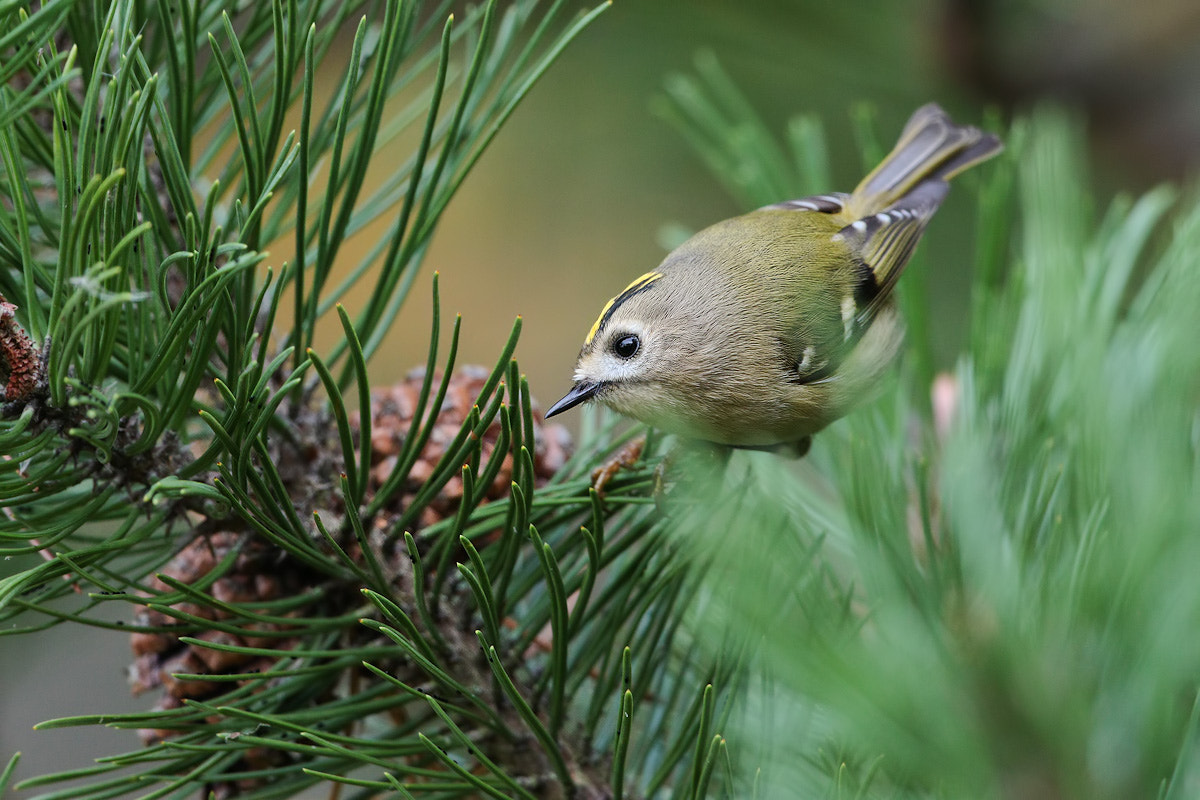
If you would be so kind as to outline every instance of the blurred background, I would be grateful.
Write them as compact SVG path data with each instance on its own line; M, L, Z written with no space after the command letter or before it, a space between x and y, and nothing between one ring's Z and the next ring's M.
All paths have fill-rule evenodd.
M979 123L986 108L999 108L1006 116L1047 99L1059 100L1086 117L1091 130L1098 199L1118 189L1141 190L1161 180L1181 181L1200 154L1200 5L1191 0L1133 4L1109 0L924 0L829 3L812 0L646 2L619 0L573 45L521 108L450 207L425 263L425 271L440 270L444 311L464 313L463 357L490 365L515 315L525 317L518 357L543 408L567 389L577 349L603 303L664 256L659 233L668 222L694 230L742 211L713 179L676 131L653 110L672 73L691 73L698 51L710 51L775 132L782 134L789 117L814 112L826 122L836 184L825 190L850 190L864 173L849 111L864 101L878 108L880 141L890 146L910 112L933 99L960 121ZM970 203L955 203L953 192L922 241L941 312L937 318L938 359L948 365L959 348L969 274ZM397 375L425 358L428 277L419 280L390 342L374 365L377 380Z
M694 230L741 211L655 110L670 74L690 72L698 51L710 51L773 129L780 131L798 113L818 113L827 124L836 190L850 190L863 173L849 111L865 101L878 109L880 141L890 144L910 112L923 102L938 101L962 122L979 122L988 107L1009 115L1048 99L1062 102L1085 118L1089 125L1098 208L1116 190L1141 190L1161 181L1184 182L1200 156L1200 8L1196 0L1163 0L1137 4L1112 0L873 0L833 4L820 0L694 0L684 3L619 0L570 48L521 107L449 208L401 318L371 367L376 383L389 383L426 358L430 275L440 271L443 311L465 315L459 362L493 364L516 314L525 319L518 356L543 409L567 389L577 348L604 301L663 258L660 232L669 222ZM98 756L138 747L133 733L87 729L31 733L32 724L54 716L147 708L153 699L130 699L123 669L131 659L123 637L106 631L62 628L20 641L0 640L0 756L23 749L22 776L86 765ZM940 362L950 364L960 342L969 275L970 204L956 204L953 193L922 242L940 303L934 324ZM328 349L341 333L329 327L317 343ZM367 248L382 230L359 237ZM385 152L373 172L388 170Z

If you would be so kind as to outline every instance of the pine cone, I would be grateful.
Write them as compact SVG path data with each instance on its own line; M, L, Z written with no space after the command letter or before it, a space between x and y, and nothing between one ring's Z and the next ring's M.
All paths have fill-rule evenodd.
M136 659L131 668L132 690L136 695L152 689L162 689L156 710L179 708L189 699L206 699L230 689L230 683L178 678L178 674L207 675L267 672L278 658L232 653L181 643L180 634L207 642L285 651L297 645L298 638L287 636L246 636L215 630L201 630L160 610L141 605L134 623L143 627L178 628L180 635L170 631L133 633L131 645ZM236 605L296 595L316 580L307 568L250 532L223 531L197 536L160 572L190 586L206 578L235 548L238 553L232 566L206 589L216 600ZM293 420L298 432L287 454L271 454L291 497L345 513L329 475L337 475L335 428L324 411L315 408ZM448 390L430 436L405 481L376 517L377 530L389 529L425 483L471 413L489 372L479 367L463 367L450 376ZM368 478L367 496L372 498L391 472L411 426L423 380L424 370L415 370L397 384L372 392L372 468ZM570 436L561 425L544 425L540 414L535 413L535 447L533 456L536 484L542 485L564 465L570 450ZM414 526L420 528L455 514L463 497L462 477L455 475L424 510ZM344 597L346 608L361 601L357 586L332 586L325 575L327 615L344 612L337 598ZM507 496L512 476L512 455L506 454L500 471L486 492L486 501ZM224 610L186 601L172 607L198 619L220 621L231 617ZM205 787L219 798L235 797L254 788L255 781L225 781ZM482 435L481 463L488 464L500 437L501 424L497 419ZM252 769L251 759L288 759L287 753L256 748L248 752L236 769ZM149 745L179 734L177 730L142 730L142 740ZM350 558L363 559L356 541L343 543ZM259 624L255 629L267 634L287 630L285 626ZM155 578L149 584L154 591L171 592L167 583ZM357 625L346 633L352 639L372 634ZM351 424L357 431L360 420L352 417ZM241 629L251 625L236 621Z
M386 517L399 515L412 501L425 482L433 476L434 469L472 411L490 371L480 366L465 366L452 374L444 401L427 442L400 489L386 504L379 522L386 523ZM372 498L395 467L406 436L411 427L425 374L423 367L412 371L399 383L371 392L372 421L371 430L372 456L367 495ZM572 449L570 434L562 425L546 423L534 404L535 448L532 452L536 485L543 485L564 465ZM422 512L415 525L419 530L453 515L462 501L463 487L461 477L455 474ZM512 478L512 455L508 454L486 494L485 502L507 496ZM501 424L497 417L482 435L481 464L489 461L500 436ZM357 432L360 422L354 415L350 423Z
M241 548L233 566L210 586L208 591L219 601L238 603L266 601L296 593L303 589L305 569L253 535L223 531L194 538L161 572L185 584L194 584L209 574L234 548ZM224 690L221 683L198 680L179 680L174 673L226 674L267 669L276 659L249 656L180 643L178 635L169 632L133 633L131 645L136 659L131 669L132 690L136 695L155 688L165 689L157 708L178 708L184 700L209 697ZM489 371L479 367L465 367L452 374L446 397L428 440L404 484L380 514L382 524L402 512L414 498L473 409ZM367 494L372 497L393 469L413 417L423 379L423 370L415 370L399 383L372 393L372 465ZM195 632L194 627L149 606L140 606L134 624L147 627L177 627L192 637L216 643L288 649L296 640L286 636L245 637L217 630ZM535 414L536 447L533 454L537 484L545 483L565 462L570 448L570 434L560 425L542 425L540 415ZM423 511L417 527L424 527L454 514L463 497L462 479L456 474ZM289 486L305 486L305 496L327 480L303 474L306 470L330 471L325 458L280 460L281 473ZM487 491L487 500L506 496L512 476L512 455L506 455L501 470ZM174 608L200 619L224 620L228 613L191 602L178 604ZM502 427L497 420L483 434L482 462L490 460ZM153 589L169 593L170 587L155 577L150 583ZM150 741L162 738L165 732L149 731L142 736ZM327 420L310 415L313 422L328 430Z
M241 548L231 568L207 589L216 600L233 604L271 600L301 592L306 582L300 569L279 568L279 560L265 543L242 534L223 532L195 537L161 572L189 586L203 579L235 548ZM131 646L135 657L130 676L134 695L159 687L165 690L155 707L160 710L180 707L186 699L203 699L227 690L229 684L200 680L186 680L176 677L176 673L211 675L261 671L271 667L276 658L238 654L185 644L171 632L138 632L131 635ZM218 630L195 631L194 626L149 606L139 606L134 624L147 627L178 627L184 635L214 643L285 650L295 645L296 638L275 636L242 636ZM187 602L174 605L175 609L202 619L229 620L229 613L209 606ZM145 730L140 733L148 745L173 735L175 731ZM239 623L244 627L268 633L286 629L275 623ZM172 588L156 577L150 581L151 588L168 593Z

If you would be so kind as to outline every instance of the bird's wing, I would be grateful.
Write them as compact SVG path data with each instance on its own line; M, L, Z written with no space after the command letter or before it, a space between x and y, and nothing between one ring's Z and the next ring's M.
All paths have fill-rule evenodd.
M870 279L858 294L857 325L865 329L882 303L889 297L929 221L937 210L950 186L942 180L930 180L920 185L885 210L855 221L841 229L834 237L845 242L855 256L869 271Z
M830 302L803 302L795 308L794 324L779 341L781 356L798 383L806 384L823 380L835 373L844 359L853 348L865 327L858 312L878 295L878 285L873 270L858 258L856 249L851 248L851 258L845 259L846 272L824 275L816 279L829 281L831 291L845 292L845 296ZM784 211L815 212L826 217L829 223L815 227L812 232L814 237L833 237L845 226L847 219L846 208L851 196L842 192L798 198L766 206L759 211ZM828 247L829 238L825 238L821 247Z
M773 204L765 206L758 210L786 210L809 211L830 214L837 214L843 211L851 195L844 193L831 193L805 197Z

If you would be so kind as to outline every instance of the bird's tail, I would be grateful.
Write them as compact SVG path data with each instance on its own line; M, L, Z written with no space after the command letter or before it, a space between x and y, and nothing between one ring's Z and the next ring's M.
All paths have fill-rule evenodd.
M916 110L910 118L893 149L874 170L859 183L847 204L847 212L855 218L864 218L889 208L923 184L932 181L947 181L965 169L996 154L1003 147L998 137L972 126L956 125L938 105L931 103Z

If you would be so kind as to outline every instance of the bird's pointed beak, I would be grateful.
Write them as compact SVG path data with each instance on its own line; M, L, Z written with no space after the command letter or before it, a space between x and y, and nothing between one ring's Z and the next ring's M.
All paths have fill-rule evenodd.
M592 398L600 388L601 384L597 382L581 381L576 383L568 393L549 408L544 415L547 419L555 415L572 408Z

